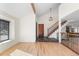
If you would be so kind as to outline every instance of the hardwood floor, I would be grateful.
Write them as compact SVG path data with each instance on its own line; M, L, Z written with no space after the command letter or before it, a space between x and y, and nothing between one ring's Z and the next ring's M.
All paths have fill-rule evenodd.
M11 52L12 53L14 50L18 49L28 53L35 56L76 56L78 55L63 45L58 43L50 42L42 42L30 43L31 42L27 43L21 43L23 42L19 43L12 47L0 54L2 56L9 56Z

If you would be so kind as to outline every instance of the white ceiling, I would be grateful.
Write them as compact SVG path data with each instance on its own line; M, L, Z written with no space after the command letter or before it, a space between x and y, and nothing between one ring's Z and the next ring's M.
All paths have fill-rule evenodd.
M29 10L30 10L29 7L28 3L0 3L0 12L1 10L7 13L12 16L19 18L21 18L27 15Z
M21 18L27 15L29 10L30 10L28 4L30 5L30 3L0 3L0 12L1 10L7 13L12 16L16 17L17 18ZM50 8L52 7L53 8L59 5L61 3L35 3L36 15L40 16L44 14L49 11Z
M63 18L66 20L73 20L71 21L79 20L79 10L75 11Z
M79 27L79 10L78 10L74 12L65 17L64 19L67 20L72 21L68 24L75 26L75 27Z
M60 5L60 3L35 3L36 15L39 16L40 16L46 13L47 12L49 12L50 8L54 8Z
M69 25L72 25L72 27L79 27L79 20L74 20L76 21L69 22Z

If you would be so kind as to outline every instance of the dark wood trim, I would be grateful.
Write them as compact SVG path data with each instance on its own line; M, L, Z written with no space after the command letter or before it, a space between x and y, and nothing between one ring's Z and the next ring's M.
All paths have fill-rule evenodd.
M34 12L35 14L36 12L34 3L31 3L32 8Z
M37 40L37 21L36 23L36 42Z

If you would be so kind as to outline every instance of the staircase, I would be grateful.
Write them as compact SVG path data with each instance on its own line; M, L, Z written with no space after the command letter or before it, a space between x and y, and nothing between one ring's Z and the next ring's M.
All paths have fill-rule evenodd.
M49 28L48 29L48 36L43 38L38 38L37 42L58 42L58 37L57 39L58 35L59 22L57 21L56 23ZM67 22L67 20L65 20L61 22L61 26L62 24L64 26Z
M48 37L56 31L58 30L59 26L59 22L57 21L56 23L49 28L48 29ZM61 26L62 26L68 21L66 20L65 20L61 22ZM56 32L56 34L57 34L57 33Z

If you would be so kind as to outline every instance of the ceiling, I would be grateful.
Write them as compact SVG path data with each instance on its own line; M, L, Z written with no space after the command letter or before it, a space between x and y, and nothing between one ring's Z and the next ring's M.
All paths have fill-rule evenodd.
M79 20L74 20L76 21L69 22L68 26L69 25L72 25L72 27L79 27Z
M63 18L63 19L68 20L73 20L71 21L79 20L79 10L77 10L75 11Z
M0 3L0 11L3 11L9 14L10 15L20 19L21 18L25 16L29 13L28 11L30 10L29 7L30 4L26 3Z
M29 7L30 3L0 3L0 11L3 11L7 13L12 16L16 17L17 18L21 18L25 16L30 12L28 11L32 9L33 8L30 9ZM43 15L44 14L49 11L50 8L54 8L60 4L61 3L34 3L36 11L36 15L39 16ZM29 4L29 5L28 6L28 4Z
M79 27L79 10L78 10L74 12L65 17L64 19L70 21L70 23L68 23L74 26Z
M60 5L60 3L35 3L36 14L37 16L41 16L46 13L49 12L50 8L54 8Z

